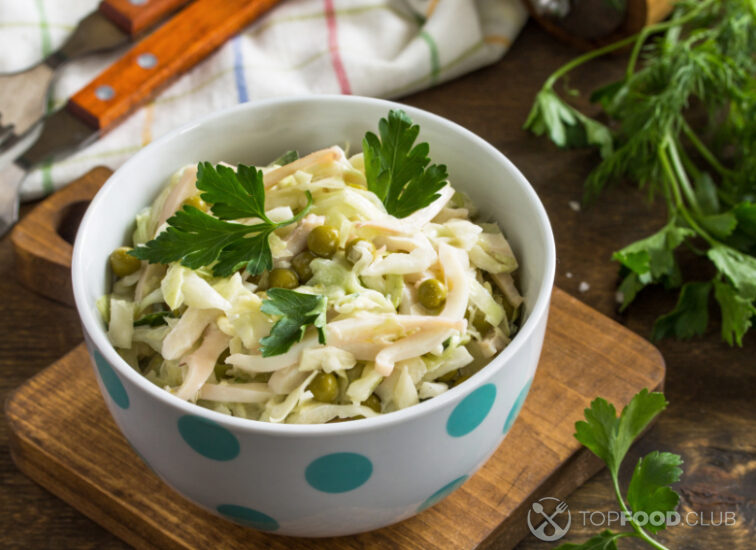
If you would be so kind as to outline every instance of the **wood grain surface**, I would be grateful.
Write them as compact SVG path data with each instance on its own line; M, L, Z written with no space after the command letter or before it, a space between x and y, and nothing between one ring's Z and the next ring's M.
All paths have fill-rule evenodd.
M68 100L67 109L93 128L103 131L111 127L181 74L203 59L257 17L280 0L196 0L153 33L143 39L119 59ZM98 97L97 90L107 85L113 92L110 98ZM154 60L154 65L146 65L144 59Z
M659 229L665 222L664 204L648 205L633 184L621 185L607 191L594 207L574 211L569 201L580 201L583 180L598 158L591 152L562 150L521 130L535 94L549 74L578 53L530 22L502 61L448 83L401 100L433 112L469 128L506 154L522 171L541 197L551 218L557 244L557 286L644 337L649 337L654 318L674 307L676 296L659 289L645 290L624 314L616 312L617 265L610 260L612 251ZM753 398L756 385L756 332L745 337L743 349L731 349L720 341L718 317L712 314L712 324L704 337L688 342L666 340L658 343L668 368L664 391L671 404L654 427L631 449L620 479L626 487L635 460L654 449L680 453L685 461L683 478L677 485L683 511L734 512L738 518L736 527L674 527L658 535L672 550L753 549L756 538L756 405ZM18 385L71 350L82 338L75 310L32 293L17 282L9 236L0 239L0 395L4 400ZM0 420L0 544L3 548L124 550L128 545L20 473L9 456L7 422ZM568 497L572 510L617 510L605 469ZM575 74L569 83L586 91L623 74L622 58L606 58ZM574 524L565 541L581 542L603 527ZM529 536L518 545L518 550L546 550L554 546ZM689 273L706 267L686 259L684 267ZM646 548L623 540L620 549ZM585 92L576 104L590 110ZM591 287L584 292L578 291L582 281Z
M149 471L121 436L102 401L84 344L24 384L7 402L5 414L11 429L11 447L16 465L29 476L137 548L209 549L214 548L329 549L401 547L414 550L491 548L511 548L528 533L525 518L531 501L546 496L563 498L601 468L601 463L572 437L574 424L597 393L603 395L621 409L641 388L661 389L665 369L661 356L650 343L555 288L541 361L524 409L507 438L483 468L450 497L429 511L391 527L356 536L333 539L292 539L249 530L220 519L180 498Z
M77 223L91 200L112 171L104 167L96 167L82 177L74 184L67 186L39 204L16 224L12 231L11 238L14 250L16 275L19 282L26 287L46 297L71 306L74 305L70 272L71 266L72 243Z
M103 0L99 6L99 10L126 32L133 36L154 26L190 0L150 0L140 3L129 0Z

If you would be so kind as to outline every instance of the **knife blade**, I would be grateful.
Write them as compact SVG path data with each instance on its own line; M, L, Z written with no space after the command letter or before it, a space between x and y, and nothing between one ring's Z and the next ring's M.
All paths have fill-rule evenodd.
M46 117L43 129L28 149L0 172L0 235L7 231L17 219L18 201L18 189L27 172L42 163L62 157L87 144L114 127L124 118L153 96L176 77L195 65L253 20L276 4L279 0L196 0L152 34L144 38L122 57L67 101L66 107Z

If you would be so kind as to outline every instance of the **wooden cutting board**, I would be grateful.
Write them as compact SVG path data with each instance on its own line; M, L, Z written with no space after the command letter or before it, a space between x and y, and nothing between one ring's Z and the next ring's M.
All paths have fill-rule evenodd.
M137 456L115 426L100 395L86 351L83 344L21 386L6 402L12 456L20 470L55 494L136 548L185 549L306 549L399 548L416 550L489 548L510 549L529 533L525 517L532 502L546 496L564 498L601 468L601 462L573 439L574 423L582 417L584 408L598 395L622 408L640 389L661 390L665 372L663 358L649 342L555 288L544 347L535 380L522 411L506 439L484 467L446 500L417 516L378 531L335 539L295 539L262 533L227 522L181 498L159 480ZM45 262L45 272L61 282L70 266L70 237L77 213L110 173L105 169L97 169L41 204L22 221L13 233L19 262ZM19 277L30 287L47 294L56 287L52 280L42 283L30 277L31 271L19 269ZM45 257L52 245L55 253Z

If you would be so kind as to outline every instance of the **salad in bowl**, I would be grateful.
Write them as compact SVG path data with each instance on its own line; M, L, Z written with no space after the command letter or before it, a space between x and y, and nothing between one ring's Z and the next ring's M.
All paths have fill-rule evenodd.
M203 162L182 167L172 176L153 203L137 214L129 245L114 250L110 257L113 286L98 302L110 341L124 360L148 380L182 399L228 415L273 423L316 424L373 417L397 411L442 394L467 379L507 345L517 330L523 299L515 282L518 262L499 226L477 218L475 205L449 181L446 166L431 163L428 143L416 143L419 129L402 110L393 109L379 122L379 133L366 132L360 153L349 154L337 145L301 156L292 150L266 167Z

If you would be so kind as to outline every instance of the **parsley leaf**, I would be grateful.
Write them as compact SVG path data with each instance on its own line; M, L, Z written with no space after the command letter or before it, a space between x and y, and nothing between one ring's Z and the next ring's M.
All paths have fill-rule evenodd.
M751 301L756 300L756 258L741 252L725 245L716 245L708 250L707 254L709 258L722 273L729 279L733 286L744 299Z
M730 283L714 280L714 291L715 297L720 307L722 319L722 337L728 344L742 346L742 339L745 334L752 325L751 318L756 315L756 310L751 301L741 296Z
M619 466L632 442L667 405L664 395L660 393L650 393L645 389L636 394L617 419L615 407L602 398L598 398L593 401L590 408L585 410L585 421L576 422L576 438L606 463L612 473L616 475L619 470Z
M649 515L654 512L660 512L664 513L674 511L679 502L679 495L667 486L678 481L682 474L681 464L682 460L680 456L672 453L654 451L639 460L635 468L627 493L627 500L633 512L645 512ZM653 534L665 527L663 523L659 525L649 522L645 528Z
M640 279L637 273L625 268L624 270L624 277L618 288L618 291L622 298L622 302L620 306L620 312L624 311L635 298L640 291L646 286Z
M214 166L208 162L203 162L198 165L197 188L202 191L201 198L212 206L212 213L221 220L232 220L251 217L256 217L268 223L272 223L265 214L265 192L262 172L251 166L239 165L235 172L231 167L220 165Z
M191 270L210 265L215 276L225 277L244 267L250 274L255 275L273 267L272 256L268 240L271 233L277 229L296 222L306 215L312 204L311 193L306 192L308 203L299 213L290 219L277 223L270 220L265 213L265 195L262 172L251 166L239 165L236 172L229 167L202 162L199 166L196 186L202 193L201 198L211 204L214 216L201 211L194 207L186 205L167 220L168 227L154 239L132 250L129 254L148 262L165 264L177 261ZM258 218L262 222L248 225L227 221L241 218Z
M272 288L267 291L268 298L263 301L261 311L266 314L280 317L271 330L270 334L260 340L263 357L267 357L282 354L289 350L294 343L301 341L308 326L312 325L317 329L320 344L326 344L325 330L326 318L327 298L322 295L313 295L280 288Z
M652 339L659 340L669 336L674 336L679 339L689 339L694 336L704 334L708 324L708 300L711 288L711 282L691 282L683 285L676 305L673 310L657 319L653 326Z
M367 132L363 140L363 147L365 170L368 188L380 198L389 214L402 218L430 204L440 196L437 192L447 184L447 170L445 165L429 165L429 144L424 142L414 145L420 130L403 110L391 110L386 118L379 120L379 130L380 138L372 132Z
M646 283L658 280L664 276L671 276L674 272L675 264L674 251L685 239L696 234L691 229L677 226L675 220L671 220L658 232L644 239L637 241L614 253L612 258L628 268L644 279Z
M598 145L602 157L608 156L613 151L613 138L608 128L602 124L584 115L561 100L552 88L545 87L537 95L533 106L523 127L537 135L548 133L550 139L561 148L582 147L589 145Z

